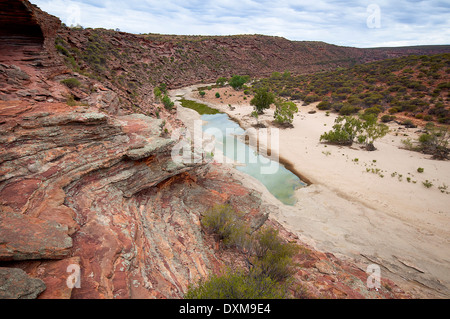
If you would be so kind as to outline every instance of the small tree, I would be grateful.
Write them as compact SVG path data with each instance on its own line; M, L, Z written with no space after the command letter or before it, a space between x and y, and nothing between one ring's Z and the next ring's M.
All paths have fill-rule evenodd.
M249 80L248 76L244 76L234 75L229 82L230 86L237 90L241 89L245 83Z
M277 99L276 103L275 101L276 109L274 115L275 122L279 123L280 124L292 124L294 116L294 114L298 112L298 108L294 102L286 101L280 100L282 99Z
M373 144L375 140L384 137L389 131L388 125L382 124L377 124L377 115L372 114L372 115L365 115L365 121L362 126L363 133L358 136L358 142L363 143L368 151L374 151L375 149Z
M373 144L375 140L384 136L388 133L389 129L385 124L378 124L376 115L366 115L363 122L361 119L351 116L339 116L335 121L336 124L333 126L333 130L330 131L321 135L320 140L324 140L332 144L351 145L355 142L355 138L360 143L365 145L367 150L372 151L376 149Z
M216 83L218 86L222 86L223 87L228 80L227 78L223 77L219 77L216 82Z
M333 144L346 145L352 145L355 140L356 136L361 132L362 126L362 122L358 118L350 116L340 116L336 118L335 123L332 130L320 136L320 141L324 140L328 142Z
M255 109L258 113L259 114L263 114L265 109L271 108L270 107L270 105L275 102L275 95L264 88L256 89L256 93L254 97L250 102L251 105L255 107Z
M199 91L199 95L203 98L204 97L206 93L203 91Z

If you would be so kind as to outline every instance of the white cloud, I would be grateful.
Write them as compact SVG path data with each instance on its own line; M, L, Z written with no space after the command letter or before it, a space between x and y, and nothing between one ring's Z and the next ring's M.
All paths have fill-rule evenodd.
M421 1L402 0L396 1L381 0L365 1L347 0L343 1L303 0L258 1L254 0L224 0L220 1L180 0L165 1L155 0L132 0L126 1L104 0L30 0L46 11L57 16L67 24L76 19L85 27L101 27L111 29L119 28L123 31L134 33L142 33L224 35L237 34L261 34L282 36L292 40L301 40L322 41L334 44L361 47L370 47L401 43L410 45L431 44L448 44L450 40L450 6L444 2L435 0ZM381 10L381 28L369 28L366 22L369 15L366 8L371 4L378 4Z

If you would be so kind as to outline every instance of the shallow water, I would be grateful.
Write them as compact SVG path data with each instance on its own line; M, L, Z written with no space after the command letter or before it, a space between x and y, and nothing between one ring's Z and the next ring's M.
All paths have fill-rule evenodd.
M257 179L278 199L286 205L293 205L296 203L295 190L306 185L299 177L287 169L281 164L268 158L258 153L246 144L240 141L237 135L243 135L245 132L239 125L231 120L227 114L222 113L211 115L202 115L201 119L204 121L203 128L203 132L216 136L216 141L215 145L216 153L223 153L224 156L241 164L236 166L238 170L244 172ZM269 171L273 171L273 173L266 174Z

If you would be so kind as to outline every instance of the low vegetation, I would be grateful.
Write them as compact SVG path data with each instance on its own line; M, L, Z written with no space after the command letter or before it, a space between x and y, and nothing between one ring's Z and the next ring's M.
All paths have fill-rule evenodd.
M194 287L190 287L184 298L187 299L280 299L284 298L284 293L275 281L268 277L258 278L254 276L250 276L243 271L234 271L230 270L225 273L220 275L213 274L206 280L200 281L198 285Z
M174 102L172 101L171 100L169 96L165 95L164 96L162 99L162 102L164 106L167 110L171 110L174 106Z
M214 234L219 241L229 248L237 248L245 258L247 266L242 269L235 268L220 275L211 275L207 280L203 280L194 286L190 287L184 298L202 298L211 299L218 298L241 299L264 298L283 298L287 296L290 280L296 271L296 265L293 261L293 257L298 251L298 246L287 242L280 238L277 230L268 227L264 227L253 234L243 219L244 213L236 212L230 205L216 205L205 213L201 222L207 231Z
M189 100L183 98L183 99L180 100L182 106L188 108L192 109L196 111L200 114L202 115L207 114L216 114L220 113L218 110L211 108L204 104Z
M60 82L69 88L76 88L81 86L81 82L78 79L74 78L70 78L63 80Z
M416 141L413 141L409 138L402 141L405 148L414 151L423 152L421 153L432 155L433 159L444 160L448 159L450 151L449 147L450 137L450 133L448 127L443 126L439 126L432 123L427 123L424 129L424 133L422 133Z

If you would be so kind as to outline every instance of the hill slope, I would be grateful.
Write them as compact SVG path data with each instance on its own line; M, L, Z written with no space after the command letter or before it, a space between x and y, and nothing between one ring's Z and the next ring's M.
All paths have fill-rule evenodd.
M284 76L277 74L259 81L255 86L266 86L280 95L303 100L308 103L318 101L323 101L318 107L324 110L333 110L345 115L351 114L363 109L371 108L375 111L387 111L392 114L400 113L407 116L428 121L435 121L446 124L450 124L450 99L449 95L450 81L450 53L418 56L414 55L354 66L350 68L310 75L294 76Z
M3 13L0 49L4 61L14 61L17 66L27 68L26 72L32 76L34 71L28 67L31 60L47 77L38 81L39 87L46 90L39 95L63 102L67 100L77 103L101 106L108 112L143 113L156 117L157 109L154 104L153 88L163 82L171 88L216 81L219 76L228 77L235 74L247 75L257 78L268 76L275 71L282 72L288 69L293 75L333 70L340 67L348 67L358 64L406 55L450 52L450 46L436 46L363 49L337 46L321 42L293 41L278 37L255 35L223 36L184 36L149 34L138 35L101 29L67 28L56 18L40 10L26 1L16 1L1 4ZM22 98L35 100L36 92L22 92L27 83L14 84L0 86L3 100ZM47 85L46 79L58 82L75 77L81 84L68 88L63 85ZM40 46L45 48L45 54L39 51ZM21 25L16 28L9 27L15 23Z

